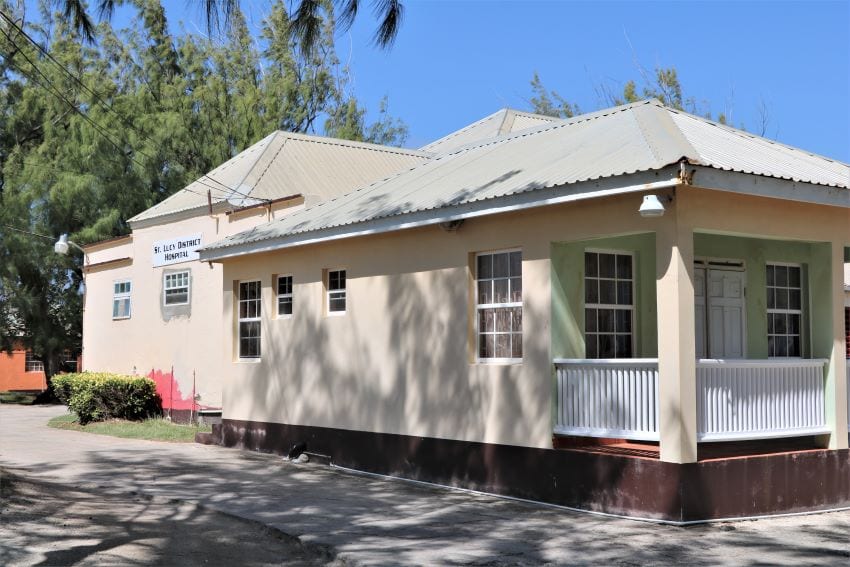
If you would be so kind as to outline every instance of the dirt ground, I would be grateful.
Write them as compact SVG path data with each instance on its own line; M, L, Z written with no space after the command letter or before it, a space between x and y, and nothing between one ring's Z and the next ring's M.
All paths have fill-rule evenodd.
M276 565L307 566L337 564L331 552L321 547L302 545L297 539L262 525L181 502L150 497L139 494L131 496L104 495L60 485L29 480L0 470L0 565L14 566L115 565L172 565L191 566L214 565L267 566Z

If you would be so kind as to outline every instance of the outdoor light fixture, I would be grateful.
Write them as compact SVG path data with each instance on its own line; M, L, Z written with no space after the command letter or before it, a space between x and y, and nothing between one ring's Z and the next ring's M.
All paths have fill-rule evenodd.
M659 217L664 215L665 211L664 205L657 195L653 194L643 196L643 201L639 209L640 215L644 217ZM663 199L668 202L673 199L666 197Z
M84 250L78 245L72 241L69 240L67 234L62 234L59 239L54 245L54 249L55 253L62 255L67 255L71 246L76 248L85 254Z

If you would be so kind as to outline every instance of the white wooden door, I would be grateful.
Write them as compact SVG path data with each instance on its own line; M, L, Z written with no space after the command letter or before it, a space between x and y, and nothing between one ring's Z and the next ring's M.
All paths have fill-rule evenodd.
M701 358L727 359L744 358L746 334L745 327L745 271L707 268L697 266L694 271L696 357Z
M728 270L710 269L707 272L707 287L708 349L710 358L718 359L743 358L745 353L744 349L745 333L745 272Z

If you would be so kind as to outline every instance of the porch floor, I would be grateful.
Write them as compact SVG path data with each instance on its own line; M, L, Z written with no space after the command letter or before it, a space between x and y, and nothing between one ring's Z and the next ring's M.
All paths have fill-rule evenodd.
M742 458L800 452L805 452L823 450L817 446L813 437L791 438L748 441L706 443L698 443L698 461L709 461ZM656 460L660 459L660 449L658 443L633 441L618 439L599 439L555 436L554 441L554 449L569 450Z

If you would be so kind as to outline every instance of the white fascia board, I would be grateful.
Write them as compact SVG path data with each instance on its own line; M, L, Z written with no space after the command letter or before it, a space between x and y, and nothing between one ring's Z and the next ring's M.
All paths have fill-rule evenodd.
M687 165L688 169L695 172L691 184L703 188L720 190L771 198L789 200L817 204L850 208L850 189L839 187L834 187L784 179L749 173L745 173L698 165Z
M180 221L199 216L207 216L209 211L209 204L204 204L199 206L163 213L159 215L136 220L128 220L129 227L133 230ZM231 204L223 200L212 203L213 214L225 212L233 208Z
M656 170L532 190L507 196L378 219L309 232L200 251L200 261L218 261L242 255L259 253L359 236L372 235L466 219L602 197L672 188L681 183L678 177L679 164Z

